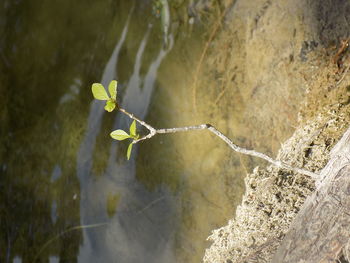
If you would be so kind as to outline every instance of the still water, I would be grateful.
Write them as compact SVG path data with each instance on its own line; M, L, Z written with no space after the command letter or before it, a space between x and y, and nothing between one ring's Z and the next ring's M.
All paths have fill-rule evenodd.
M132 121L118 113L108 113L103 110L103 102L92 100L91 87L92 82L100 82L106 86L112 79L118 79L119 103L130 112L159 128L198 124L206 120L193 114L189 87L194 69L203 46L202 26L189 24L185 15L189 2L176 0L171 8L172 22L168 36L163 35L160 20L152 12L152 1L38 1L4 0L0 5L0 68L0 122L0 175L0 262L199 262L202 258L210 230L223 224L232 216L237 197L226 192L233 179L228 180L231 165L227 147L204 132L155 137L135 147L130 160L126 161L126 143L112 141L108 133L116 128L126 129ZM242 181L234 181L238 186L235 196L239 196L242 190Z

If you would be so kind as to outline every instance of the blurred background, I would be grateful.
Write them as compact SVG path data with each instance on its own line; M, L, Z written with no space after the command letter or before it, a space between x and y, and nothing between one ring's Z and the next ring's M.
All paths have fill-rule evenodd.
M200 262L208 243L206 239L211 230L225 224L232 215L243 191L242 177L246 168L252 166L252 160L234 155L222 142L205 132L157 136L136 146L129 162L125 156L127 143L113 141L108 134L116 128L127 129L131 121L116 112L108 113L103 110L103 102L92 100L91 84L98 81L107 86L112 79L118 80L118 102L130 112L157 128L173 127L206 123L211 123L230 136L242 107L237 100L237 90L224 94L220 84L217 90L215 84L222 83L222 75L217 75L209 82L204 70L197 69L216 66L209 59L201 60L210 35L218 26L230 5L224 1L204 1L182 0L175 1L127 0L74 1L64 0L43 1L3 0L0 4L0 242L0 262ZM238 142L247 142L244 138L238 136Z

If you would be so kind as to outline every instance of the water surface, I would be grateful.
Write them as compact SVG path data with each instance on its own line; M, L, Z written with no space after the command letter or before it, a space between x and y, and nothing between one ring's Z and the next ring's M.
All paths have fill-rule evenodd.
M193 71L203 46L202 28L199 24L192 32L186 20L176 13L186 9L186 3L172 8L173 24L168 45L164 45L159 19L152 15L152 1L101 1L88 3L83 1L19 1L6 1L1 4L0 75L1 113L0 188L0 262L198 262L202 258L209 231L223 223L234 213L232 194L224 193L230 184L227 180L232 164L228 148L206 133L158 136L135 147L130 161L126 161L125 155L127 144L114 142L109 136L110 131L118 128L127 129L131 121L120 114L103 111L103 102L92 100L90 87L94 81L107 85L111 79L117 79L119 84L119 103L140 118L145 119L156 127L170 127L197 124L204 120L193 114L189 89ZM211 117L210 122L218 121Z

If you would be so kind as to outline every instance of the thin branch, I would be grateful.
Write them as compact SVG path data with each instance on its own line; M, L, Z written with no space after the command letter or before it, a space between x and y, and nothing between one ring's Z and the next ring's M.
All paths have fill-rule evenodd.
M139 119L132 114L128 112L124 109L122 108L118 108L118 110L122 112L132 119L136 121L141 124L141 125L145 127L151 132L153 131L154 133L155 129L154 128L145 122Z
M310 177L315 179L319 177L319 175L304 169L293 167L279 160L275 160L265 154L252 150L250 150L240 147L232 142L229 138L222 133L213 126L209 124L203 124L194 126L190 126L174 128L156 129L151 126L145 122L140 120L132 114L126 111L125 109L119 108L120 111L124 113L132 119L136 121L149 130L149 134L142 137L134 141L131 143L135 144L141 141L151 138L157 134L166 134L171 133L184 132L196 130L208 130L229 145L230 148L239 153L256 157L263 159L276 166L282 168L293 171L293 172L303 174Z

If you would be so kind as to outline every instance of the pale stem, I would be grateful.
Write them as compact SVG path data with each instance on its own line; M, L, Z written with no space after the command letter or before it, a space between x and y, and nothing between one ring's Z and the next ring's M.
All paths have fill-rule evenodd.
M272 164L278 167L293 171L293 172L303 174L312 178L316 179L319 175L313 172L304 169L293 167L279 160L275 160L263 153L258 152L253 150L249 150L238 146L232 142L232 141L213 126L209 124L204 124L192 126L181 127L175 128L155 129L150 125L134 116L134 115L126 111L125 109L119 108L119 110L149 130L149 134L138 139L133 141L132 143L135 144L141 141L151 138L157 134L166 134L171 133L184 132L196 130L208 130L215 135L225 142L230 148L239 153L256 157L263 159Z

